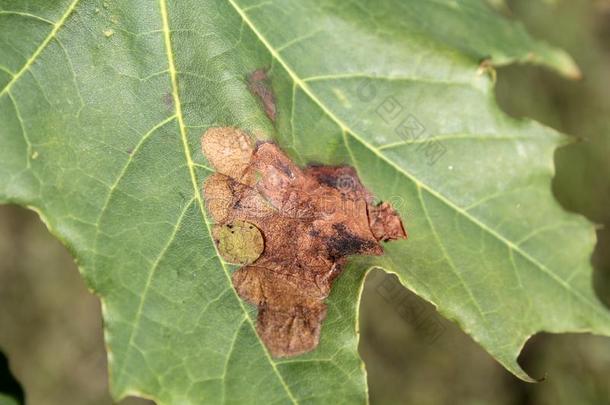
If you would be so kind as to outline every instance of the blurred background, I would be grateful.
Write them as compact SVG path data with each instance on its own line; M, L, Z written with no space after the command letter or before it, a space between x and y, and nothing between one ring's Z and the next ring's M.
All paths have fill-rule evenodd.
M400 286L395 277L376 271L367 279L361 310L361 353L367 365L371 404L549 404L558 405L593 404L610 405L610 339L584 335L558 335L540 334L531 339L520 357L520 364L534 377L547 379L537 384L523 383L507 372L453 324L440 317L431 306ZM21 384L28 404L112 404L107 388L107 370L99 302L87 290L70 255L49 233L34 213L15 206L0 206L0 391L12 390L19 395L19 387L6 372L5 354L12 373ZM575 58L583 73L581 81L568 81L547 70L522 66L498 69L497 98L503 110L515 117L529 116L579 139L556 153L557 174L552 188L565 209L583 214L598 225L598 244L594 257L594 285L599 298L610 307L610 0L517 0L507 2L508 8L503 10L509 17L522 21L533 35L565 49ZM145 405L147 401L129 398L120 405ZM10 402L0 394L0 405Z

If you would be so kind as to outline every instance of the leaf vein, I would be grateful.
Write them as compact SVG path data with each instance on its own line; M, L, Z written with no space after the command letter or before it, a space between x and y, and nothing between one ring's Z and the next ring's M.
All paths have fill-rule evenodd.
M22 67L5 86L0 92L0 97L2 97L19 79L32 65L48 44L57 34L60 29L64 24L79 2L81 0L74 0L68 7L66 11L55 24L53 28L49 34L38 47Z
M129 359L128 358L129 351L134 345L134 339L141 319L143 314L143 310L148 293L150 290L151 283L155 273L164 257L174 241L188 210L195 201L194 197L186 205L177 219L176 224L165 245L155 260L150 270L142 291L139 295L140 301L134 319L133 325L130 331L125 358L121 368L117 373L117 381L123 376Z
M591 308L605 319L610 319L610 314L603 310L601 306L580 293L551 271L542 263L521 249L505 237L492 229L480 220L474 217L428 185L424 183L390 159L356 133L342 120L336 114L329 110L313 92L304 80L300 78L292 68L261 33L243 10L236 4L235 0L227 0L268 50L273 58L279 62L291 78L318 106L330 118L343 130L348 133L381 160L385 162L419 187L423 188L433 196L497 239L497 240L513 249L539 270Z
M211 240L213 240L210 223L207 218L198 184L187 136L178 88L177 73L172 47L168 12L167 5L167 0L159 0L167 58L176 114L178 120L181 138L192 184L201 213L202 219L205 224ZM256 329L241 298L238 297L235 290L231 288L237 301L245 315L247 320L264 352L268 361L277 377L292 403L299 404L270 356L265 346L256 333ZM225 263L221 260L215 244L213 244L216 251L216 256L230 285L232 286L231 277Z
M40 16L35 15L30 13L18 11L8 10L0 10L0 15L13 15L30 18L38 20L46 23L52 25L56 24L50 20Z
M421 187L417 186L417 191L418 199L425 217L425 218L436 241L452 271L457 278L464 289L480 315L483 322L487 323L487 319L484 314L484 312L480 306L479 303L471 289L465 281L461 273L455 265L436 229L434 225L425 202L421 191Z

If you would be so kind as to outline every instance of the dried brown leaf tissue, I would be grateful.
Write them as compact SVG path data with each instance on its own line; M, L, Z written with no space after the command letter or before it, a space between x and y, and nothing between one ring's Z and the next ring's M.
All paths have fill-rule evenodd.
M202 138L202 151L217 172L206 179L203 188L207 209L215 223L213 233L218 250L225 261L243 265L232 276L233 285L241 298L258 307L257 332L273 356L293 356L313 350L319 342L321 325L326 313L325 301L331 290L333 282L340 274L349 255L380 255L384 253L380 242L407 238L400 216L388 203L374 204L372 195L361 183L355 170L348 166L328 166L316 165L300 168L272 142L255 142L242 130L230 127L209 128Z

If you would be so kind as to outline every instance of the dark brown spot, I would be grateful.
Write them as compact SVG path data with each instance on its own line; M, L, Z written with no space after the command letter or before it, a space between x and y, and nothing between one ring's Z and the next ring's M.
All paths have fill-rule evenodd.
M327 245L328 253L330 258L335 261L343 257L369 251L375 248L376 244L376 241L366 240L351 233L342 222L337 224L333 224L333 228L336 232L336 235L328 238Z

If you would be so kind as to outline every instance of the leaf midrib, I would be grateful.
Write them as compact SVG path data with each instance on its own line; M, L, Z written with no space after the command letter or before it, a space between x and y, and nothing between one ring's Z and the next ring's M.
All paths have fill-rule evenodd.
M187 138L185 124L178 92L177 77L173 55L166 0L159 0L161 14L163 26L163 32L171 82L175 108L175 117L165 118L163 125L176 117L179 129L195 197L208 232L212 241L211 226L206 216L202 198L197 186L197 181L194 168L198 165L192 161L190 149ZM11 88L30 68L63 26L81 0L73 0L57 22L52 22L37 16L28 14L27 16L46 22L53 25L52 29L18 71L14 74L6 85L0 91L0 97L10 93ZM292 403L299 404L277 368L276 364L270 356L266 348L258 336L253 322L241 299L237 295L235 290L231 288L234 295L265 354L267 359ZM231 278L224 262L222 261L215 245L216 256L227 278L229 284L231 284ZM147 283L142 295L146 294L149 284ZM112 194L112 189L105 204L106 205ZM100 218L105 210L105 205L101 211ZM137 331L133 330L130 335L134 335ZM140 307L143 303L143 298Z
M610 320L610 315L604 311L595 303L572 288L566 282L551 271L543 264L502 235L468 213L426 184L378 151L375 147L358 135L344 122L324 105L308 86L306 82L298 76L290 66L257 28L247 15L234 0L227 0L239 15L270 53L272 57L276 59L292 79L295 84L299 86L322 111L339 126L341 130L347 133L387 164L412 182L418 187L424 189L444 204L458 213L507 246L509 250L515 251L540 271L559 284L565 289L594 310L603 317Z
M186 127L182 111L178 88L177 76L177 72L174 59L169 22L169 18L166 0L159 0L161 14L163 26L162 26L172 88L172 93L179 130L191 181L195 197L199 206L200 212L208 232L211 241L213 241L211 226L206 214L201 194L199 190L195 169L195 164L192 159L192 156L188 142ZM220 264L226 277L235 298L239 304L268 361L291 402L296 405L298 402L291 391L265 346L258 335L256 329L248 311L245 306L243 301L232 286L231 276L224 261L222 260L216 244L212 243L216 252L215 256Z
M300 86L307 95L342 129L385 162L419 187L423 188L448 206L474 223L506 245L510 251L515 251L556 282L563 286L566 290L594 308L598 313L601 309L585 297L581 295L534 258L507 239L464 211L460 208L387 158L353 131L333 113L325 107L318 98L290 67L263 36L241 8L232 0L227 0L230 4L273 56L284 68L291 77L296 85ZM166 1L159 0L161 7L164 24L163 28L167 53L171 68L169 73L172 83L172 88L181 136L188 165L189 171L195 194L203 219L210 234L211 234L210 224L206 217L202 199L197 186L194 167L198 165L192 161L189 147L187 142L185 126L178 95L177 78L172 52ZM74 0L57 22L53 23L53 28L22 67L11 79L0 92L0 97L9 92L11 88L31 67L42 52L56 35L81 0ZM293 403L297 402L277 369L276 365L267 352L265 347L256 335L265 352L270 363ZM241 300L236 296L251 326L255 330L251 319ZM224 271L230 283L230 276L223 261L216 255ZM606 318L609 314L603 313Z

